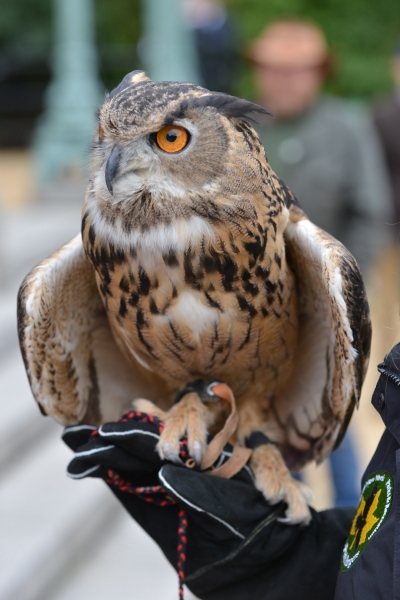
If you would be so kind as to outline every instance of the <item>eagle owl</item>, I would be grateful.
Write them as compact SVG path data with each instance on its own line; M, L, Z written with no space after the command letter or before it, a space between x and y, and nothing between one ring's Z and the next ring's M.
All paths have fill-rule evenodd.
M205 450L207 431L213 418L201 402L172 404L175 396L187 383L198 378L224 380L235 393L239 414L237 441L242 445L255 430L266 436L250 458L257 486L271 503L285 500L287 523L307 523L310 518L307 489L289 474L311 460L321 461L340 441L359 396L367 364L370 344L370 320L363 282L355 260L341 244L310 222L292 195L270 167L250 117L267 111L256 104L187 83L153 82L141 70L128 74L117 88L105 98L93 142L91 175L83 210L82 233L33 270L24 281L19 292L19 336L32 391L42 410L63 424L86 422L96 424L117 418L136 398L143 410L162 413L166 425L157 448L163 458L177 459L179 438L187 431L191 455L199 462Z

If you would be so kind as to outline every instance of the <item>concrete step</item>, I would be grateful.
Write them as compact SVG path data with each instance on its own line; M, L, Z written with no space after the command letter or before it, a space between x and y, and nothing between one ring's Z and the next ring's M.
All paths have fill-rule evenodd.
M53 432L60 429L54 422L43 417L40 413L31 392L19 349L15 339L10 347L7 354L3 355L0 365L0 409L2 417L0 421L0 473L3 477L6 471L12 468L33 450L34 446Z
M80 554L85 561L85 547L99 537L104 536L112 525L117 509L115 500L102 482L97 480L74 481L65 476L65 467L73 454L59 439L59 431L53 433L7 473L0 485L0 562L2 566L0 580L0 600L42 600L49 589L55 586L60 576Z
M0 358L12 348L18 346L17 321L17 294L19 286L15 285L11 288L3 289L0 292Z
M122 574L128 572L134 583L135 597L147 600L158 598L175 600L177 596L177 576L156 545L125 512L103 483L97 480L72 481L65 476L65 468L72 456L72 452L60 441L61 427L40 414L31 393L18 348L14 347L0 363L0 409L2 413L0 424L0 472L2 479L0 486L0 562L0 600L51 600L95 597L99 600L114 598L121 600L132 598L132 589L126 588ZM188 591L187 600L195 598Z
M75 569L59 585L58 590L53 590L44 600L85 600L92 598L98 600L132 600L136 599L145 600L178 600L178 578L176 573L166 560L160 550L147 534L130 518L128 514L121 510L107 539L98 544L87 557L84 564L75 563ZM186 589L185 600L196 600L194 596Z
M30 269L47 256L72 238L80 231L81 215L81 206L74 203L70 206L48 205L34 206L22 213L18 212L5 213L2 217L4 221L1 228L2 236L0 243L0 251L2 255L2 277L8 286L10 282L21 281Z

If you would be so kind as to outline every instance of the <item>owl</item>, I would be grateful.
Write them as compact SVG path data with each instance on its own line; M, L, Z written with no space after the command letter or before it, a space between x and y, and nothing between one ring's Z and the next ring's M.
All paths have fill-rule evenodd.
M193 397L174 404L174 397L188 382L199 379L226 381L236 398L240 418L235 440L242 446L253 439L251 463L257 487L270 503L287 502L285 522L307 524L310 518L308 489L290 474L312 460L321 462L341 440L359 396L368 361L371 332L368 306L359 269L351 254L337 241L310 222L289 190L271 169L251 119L267 110L253 103L187 83L153 82L141 71L133 71L104 99L93 140L91 174L83 209L82 233L33 270L24 281L19 291L19 332L21 347L32 390L41 410L65 425L83 422L97 424L118 418L135 400L137 408L160 416L166 423L157 448L162 458L178 461L179 439L187 432L190 454L199 465L207 446L207 433L217 426L219 416Z

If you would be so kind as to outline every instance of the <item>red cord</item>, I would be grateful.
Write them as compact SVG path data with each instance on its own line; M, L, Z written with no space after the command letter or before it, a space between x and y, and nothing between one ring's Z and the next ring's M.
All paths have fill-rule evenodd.
M183 584L185 576L186 553L187 541L187 530L188 522L186 514L184 509L180 509L178 516L179 521L178 530L178 544L177 549L178 553L177 566L179 581L179 600L184 600L184 591Z
M130 481L125 480L117 473L110 468L107 473L106 483L116 488L125 493L133 494L147 502L156 504L161 507L167 506L176 505L176 501L167 495L167 490L160 485L156 486L138 487L134 486ZM188 520L184 509L180 509L178 513L178 533L177 556L177 569L179 580L179 600L184 600L184 585L186 558ZM160 435L164 427L164 423L156 417L137 411L131 411L122 416L119 422L127 422L133 420L152 423L158 426ZM189 459L189 453L187 447L187 438L185 435L180 442L180 456L183 461ZM98 434L97 430L90 434L95 438Z

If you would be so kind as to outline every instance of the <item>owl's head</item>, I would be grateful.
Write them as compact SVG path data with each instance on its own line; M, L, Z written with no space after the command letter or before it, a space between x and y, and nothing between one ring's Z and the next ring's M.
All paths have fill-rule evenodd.
M264 108L251 102L224 94L212 92L191 83L153 82L141 71L134 71L126 76L118 87L109 94L99 112L99 125L94 137L92 171L92 191L103 204L133 206L143 200L143 194L152 199L152 206L158 206L158 213L166 204L171 214L171 200L177 213L187 210L194 197L214 195L222 190L221 198L243 193L254 185L260 171L259 162L265 162L265 154L257 135L249 124L254 113L269 114Z

